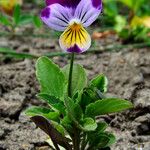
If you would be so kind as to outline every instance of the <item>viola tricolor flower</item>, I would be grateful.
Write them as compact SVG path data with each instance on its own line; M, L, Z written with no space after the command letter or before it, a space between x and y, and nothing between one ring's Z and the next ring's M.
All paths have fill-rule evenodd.
M58 31L64 31L60 37L59 42L62 49L67 52L72 52L81 53L85 51L90 47L91 43L91 38L87 31L86 32L85 28L91 25L97 18L101 12L102 8L102 0L46 0L46 3L47 7L42 10L41 14L41 18L45 24L46 24L51 28Z

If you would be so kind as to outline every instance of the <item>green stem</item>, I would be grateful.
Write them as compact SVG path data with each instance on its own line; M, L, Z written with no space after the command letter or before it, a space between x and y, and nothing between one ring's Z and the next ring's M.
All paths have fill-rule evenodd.
M72 97L72 78L73 72L74 58L75 54L73 53L71 54L70 65L69 73L68 84L68 95L71 99ZM77 128L75 124L74 123L73 128L74 133L72 137L73 143L73 150L79 150L80 148L80 132L78 128Z
M73 71L74 57L74 53L71 54L70 67L69 73L68 84L68 96L71 97L72 97L72 89L71 91L72 87L71 89L72 85L72 75Z

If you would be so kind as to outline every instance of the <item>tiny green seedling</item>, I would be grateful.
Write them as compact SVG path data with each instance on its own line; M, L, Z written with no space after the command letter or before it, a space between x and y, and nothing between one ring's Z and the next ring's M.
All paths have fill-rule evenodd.
M0 14L0 23L6 27L8 31L12 32L13 33L15 32L16 28L21 27L25 25L33 23L36 26L34 27L40 28L42 25L42 23L38 16L31 15L26 13L22 13L21 10L21 9L20 5L16 5L14 9L13 14L12 16L9 16L3 13Z

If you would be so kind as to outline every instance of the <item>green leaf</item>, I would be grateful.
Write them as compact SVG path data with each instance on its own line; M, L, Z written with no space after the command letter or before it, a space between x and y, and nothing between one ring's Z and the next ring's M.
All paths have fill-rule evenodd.
M144 0L137 0L139 1L131 0L118 0L121 2L131 9L133 11L135 12L133 13L137 13L141 8L146 1Z
M33 17L32 15L21 15L20 18L18 25L20 26L30 24L28 23L32 23Z
M65 128L59 123L61 122L56 123L58 122L51 121L51 122L55 129L58 129L56 130L60 132L58 133L60 133L64 136L65 136L65 132L66 132Z
M67 98L65 99L65 103L67 110L68 114L71 120L77 124L75 125L79 125L79 121L82 119L83 115L82 110L79 104L75 103L74 102L71 98Z
M10 26L11 24L7 16L5 16L2 14L0 14L0 23L1 23L6 26Z
M13 17L15 25L19 25L18 24L20 20L21 10L20 5L16 5L13 12Z
M61 120L61 125L66 129L68 133L73 134L73 123L68 114Z
M98 122L97 125L98 125L96 131L94 132L99 133L100 133L104 131L108 126L108 124L104 122Z
M81 124L85 131L93 131L97 128L97 124L94 119L90 118L84 118L82 122L82 124Z
M71 140L65 137L57 130L56 129L53 125L54 124L45 118L41 116L33 116L35 117L31 117L31 119L37 126L38 127L42 130L47 134L49 135L52 140L53 143L56 143L54 144L56 148L57 147L56 149L59 149L58 145L60 145L66 149L67 150L71 150L72 148L70 144L69 143L70 141Z
M81 65L77 64L74 64L73 69L72 84L72 95L74 96L76 93L81 91L86 87L87 83L87 78L86 73L84 69ZM62 70L67 80L68 80L69 72L70 65L66 65L68 66L65 66Z
M47 95L49 94L41 93L37 95L38 97L46 102L51 106L53 110L58 110L60 113L65 114L65 107L62 101L57 98L53 96Z
M33 22L36 27L39 28L42 26L42 22L40 18L38 16L34 16L33 18Z
M118 33L122 31L125 27L127 23L126 18L124 16L118 15L115 17L115 26L114 27L115 31L119 32Z
M79 103L83 111L84 112L85 112L86 106L90 104L90 103L94 103L96 101L104 98L104 96L102 92L96 88L92 88L94 87L92 86L88 88L86 88L84 89L81 97L79 100Z
M93 79L92 80L90 83L91 85L95 87L99 90L104 93L105 92L107 91L108 81L106 77L107 76L101 75L99 75Z
M105 99L97 101L94 103L89 104L86 109L86 115L91 117L100 116L98 115L103 115L111 113L119 112L133 107L132 103L126 100L119 99L115 98L107 98L109 99Z
M104 148L109 146L113 144L113 142L114 144L116 140L114 135L110 133L106 132L101 132L103 133L95 134L91 133L88 137L89 141L89 147L91 147L91 149L95 149Z
M41 93L37 95L38 97L39 98L45 101L46 102L50 105L56 104L60 102L61 101L57 98L53 96L48 95L50 94Z
M59 119L59 113L57 112L53 112L52 110L42 107L32 106L34 107L31 107L27 109L26 108L25 114L29 116L35 116L40 115L46 117L46 118L51 120L58 121Z
M41 93L44 93L55 97L61 100L65 99L64 98L64 96L66 89L66 81L64 75L61 71L59 67L55 64L48 58L43 56L44 57L40 57L37 61L36 68L36 74L41 86Z
M113 0L103 0L105 8L104 10L105 14L112 17L118 14L118 11L117 2Z
M132 8L133 4L133 0L118 0L130 8Z

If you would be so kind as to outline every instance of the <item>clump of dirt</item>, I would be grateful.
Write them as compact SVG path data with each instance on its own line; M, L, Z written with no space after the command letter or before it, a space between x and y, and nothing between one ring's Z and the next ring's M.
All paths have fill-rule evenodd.
M149 150L150 144L150 93L150 48L144 48L142 49L124 49L117 52L112 52L104 51L99 54L89 54L76 56L76 63L80 63L87 69L87 73L90 79L97 74L105 74L109 80L109 87L107 96L112 97L118 97L130 100L132 101L135 107L132 109L122 113L110 115L103 118L111 127L109 130L115 134L117 138L117 143L112 146L112 150L135 150L142 146L144 150ZM46 141L47 137L42 131L36 128L29 118L24 115L23 111L28 107L32 105L43 105L43 103L37 99L36 95L39 90L39 85L35 76L35 60L24 59L26 60L6 59L3 58L0 62L0 117L0 149L5 150L29 150L48 149ZM33 38L24 38L21 40L17 38L13 39L1 38L0 42L0 46L9 46L19 52L29 52L35 54L42 54L44 53L58 50L58 41L53 39ZM63 67L67 62L67 57L55 57L54 61ZM112 44L113 41L109 39L105 39L107 43ZM98 44L103 45L103 41L99 41Z

